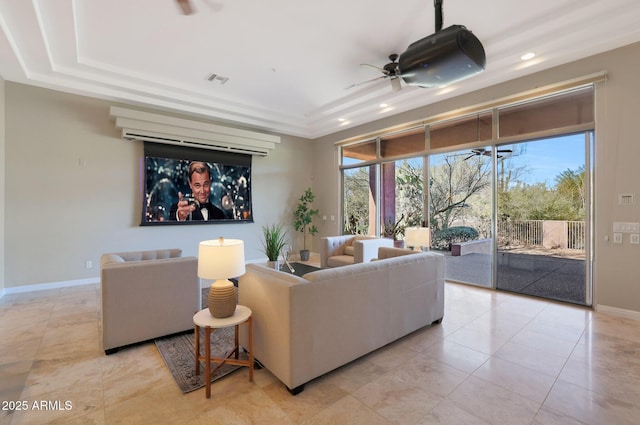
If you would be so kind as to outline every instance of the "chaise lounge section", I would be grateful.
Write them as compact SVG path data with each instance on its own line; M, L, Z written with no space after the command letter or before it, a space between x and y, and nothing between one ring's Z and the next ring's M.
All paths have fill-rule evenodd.
M303 390L305 383L341 366L429 324L440 323L444 313L444 256L430 252L414 252L393 248L386 248L378 261L315 271L301 277L254 264L248 264L246 272L239 280L239 303L252 309L255 320L253 345L255 358L281 381L294 395ZM241 329L241 340L246 348L247 336Z

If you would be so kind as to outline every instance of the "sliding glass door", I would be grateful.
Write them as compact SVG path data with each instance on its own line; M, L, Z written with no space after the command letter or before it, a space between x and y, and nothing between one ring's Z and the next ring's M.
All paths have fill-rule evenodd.
M584 305L591 303L587 256L589 236L589 211L588 180L589 176L588 157L591 133L577 134L519 143L500 147L510 153L497 158L497 250L496 287L503 290Z
M432 249L444 254L446 259L445 278L450 281L467 283L485 287L492 287L492 273L491 196L492 178L491 149L487 147L430 156L429 174L429 222L432 238L431 245Z

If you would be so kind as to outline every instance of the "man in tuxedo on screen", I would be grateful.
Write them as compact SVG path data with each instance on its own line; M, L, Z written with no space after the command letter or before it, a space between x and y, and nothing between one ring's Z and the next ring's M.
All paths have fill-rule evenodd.
M191 189L193 198L186 199L180 191L178 194L178 202L171 207L170 214L170 220L185 221L201 221L221 219L226 219L224 212L212 204L209 199L211 191L211 172L207 163L195 161L189 164L188 175L188 184Z

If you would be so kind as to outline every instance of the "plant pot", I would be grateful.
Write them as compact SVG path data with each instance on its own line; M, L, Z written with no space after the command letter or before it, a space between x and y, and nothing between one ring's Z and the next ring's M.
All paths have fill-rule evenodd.
M299 252L301 261L309 261L310 255L310 250L304 249L306 250L300 250Z
M276 270L280 270L280 261L278 260L274 261L269 261L267 262L267 266Z
M394 240L394 244L393 242L395 248L404 248L405 242L404 244L404 240Z

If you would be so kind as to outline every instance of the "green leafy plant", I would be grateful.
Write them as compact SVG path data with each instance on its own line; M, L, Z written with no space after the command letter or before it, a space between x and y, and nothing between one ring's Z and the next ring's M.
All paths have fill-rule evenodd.
M306 236L309 235L314 236L318 231L317 227L312 223L313 217L319 214L319 209L311 209L310 205L313 201L315 197L311 189L312 188L307 188L301 197L299 198L297 207L294 214L294 229L303 233L303 249L306 250Z
M436 233L432 241L432 247L440 249L451 249L451 244L461 242L465 242L478 239L479 235L476 229L466 226L454 226L442 230Z
M287 244L286 231L278 224L264 226L262 227L264 236L263 245L263 251L267 256L269 261L277 261L283 248Z

